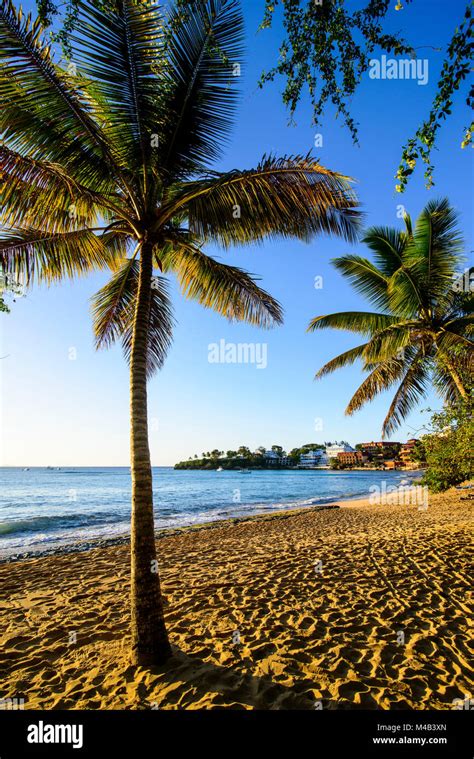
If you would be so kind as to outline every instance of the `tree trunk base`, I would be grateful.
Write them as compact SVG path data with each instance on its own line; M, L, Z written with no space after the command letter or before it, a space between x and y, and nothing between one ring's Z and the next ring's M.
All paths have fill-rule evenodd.
M153 651L142 650L136 649L132 649L131 656L131 664L135 666L158 666L167 662L173 655L172 649L169 643L161 646Z

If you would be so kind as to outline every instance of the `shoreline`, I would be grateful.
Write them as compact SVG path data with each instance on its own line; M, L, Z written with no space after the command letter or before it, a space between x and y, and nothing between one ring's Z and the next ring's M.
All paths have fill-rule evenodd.
M318 504L287 509L283 508L269 513L263 512L256 513L248 516L228 517L180 527L171 527L155 530L155 539L159 541L167 537L189 532L216 529L220 527L249 521L262 520L262 521L312 511L316 512L330 509L347 508L373 508L380 504L374 503L372 494L361 495L350 497L340 498ZM68 543L52 548L47 548L23 552L4 557L0 556L0 565L28 561L36 559L80 553L114 546L129 545L131 536L127 533L108 538L94 538L87 540ZM390 493L396 502L398 493L413 492L417 486L413 484L409 486L400 485L396 492Z

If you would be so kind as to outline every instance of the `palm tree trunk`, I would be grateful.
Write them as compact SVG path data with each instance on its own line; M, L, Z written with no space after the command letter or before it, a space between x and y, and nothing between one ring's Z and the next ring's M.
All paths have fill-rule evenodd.
M461 397L465 400L468 398L468 393L465 387L459 374L456 370L454 365L447 355L443 351L442 356L442 360L445 364L445 365L455 384Z
M162 663L172 654L164 621L162 600L156 556L153 509L152 474L148 438L146 359L147 355L148 327L151 297L152 259L152 243L144 242L141 247L140 271L137 301L134 322L130 364L131 404L131 464L132 486L131 547L131 611L132 633L132 663L145 665Z

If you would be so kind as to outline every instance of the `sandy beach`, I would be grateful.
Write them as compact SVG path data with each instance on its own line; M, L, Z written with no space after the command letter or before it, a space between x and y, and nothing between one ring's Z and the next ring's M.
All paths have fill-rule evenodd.
M453 701L474 692L469 646L473 610L469 605L469 569L472 529L472 502L461 500L461 491L452 490L430 498L427 510L414 505L372 504L367 501L340 503L341 508L302 511L221 523L210 528L190 529L159 538L158 547L167 621L175 656L166 668L142 669L129 666L128 545L121 545L0 565L1 699L24 698L24 708L91 709L318 709L373 708L454 709Z

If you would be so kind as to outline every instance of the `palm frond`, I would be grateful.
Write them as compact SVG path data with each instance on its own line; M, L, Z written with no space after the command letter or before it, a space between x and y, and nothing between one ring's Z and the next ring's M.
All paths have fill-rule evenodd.
M164 70L165 84L163 88L162 114L163 118L159 125L160 136L157 163L163 173L169 180L190 175L202 170L213 160L219 157L221 148L232 125L237 103L236 85L240 79L232 75L234 64L242 64L243 50L243 18L239 2L235 0L203 0L189 3L184 7L175 7L171 9L168 22L172 31L166 46L167 64Z
M418 346L426 356L430 352L434 339L429 329L423 328L423 324L415 320L407 321L399 320L377 331L373 334L368 342L364 356L368 363L383 361L393 357L408 346L414 344Z
M406 232L401 232L397 229L386 227L370 227L364 234L361 241L367 245L372 250L374 259L378 268L384 275L388 277L392 276L395 272L403 264L403 255L408 242L408 236Z
M76 226L96 226L100 214L106 219L110 211L104 205L106 201L99 195L80 185L59 165L44 161L39 161L11 150L3 145L0 149L0 170L1 181L0 190L2 198L2 224L9 226L30 225L55 231L54 218L59 223L58 231L66 231L63 226L70 227L68 222L75 221Z
M120 224L116 223L103 231L100 237L102 243L112 254L111 268L114 272L119 268L123 259L127 258L128 250L133 240L130 234L130 230L125 227L121 229Z
M39 21L15 9L12 0L0 0L0 100L7 105L7 138L10 142L16 138L22 126L21 122L25 115L60 126L61 140L55 139L54 129L49 136L44 133L38 134L36 145L39 149L41 139L49 145L49 152L38 153L31 157L57 159L64 156L64 150L74 153L79 160L85 152L91 163L95 162L106 175L110 173L110 161L104 161L105 154L110 160L110 154L99 125L93 115L87 99L79 89L72 84L71 78L54 63L49 42L45 38ZM78 151L74 151L74 142L81 147ZM16 119L11 118L16 110ZM30 131L30 139L34 138Z
M430 305L426 293L420 281L409 267L404 266L399 269L389 278L387 290L388 302L388 306L391 311L406 319L429 316L429 309Z
M111 5L106 4L99 9L89 0L79 0L78 5L80 11L72 38L73 56L81 71L90 81L88 92L100 106L100 111L108 141L114 146L120 165L135 171L142 181L142 191L146 193L146 181L153 154L153 136L158 137L159 125L163 118L160 108L161 99L158 72L163 53L163 24L161 7L156 2L142 3L131 0L117 0Z
M151 299L148 332L147 355L147 376L151 377L157 370L161 369L163 365L172 343L175 323L167 278L155 275L151 292ZM123 335L122 344L126 360L130 362L133 334L133 322Z
M383 423L382 432L384 437L388 436L397 429L419 402L426 394L428 386L429 380L428 372L423 350L419 349L413 357L407 367L401 383L398 388L395 394Z
M315 375L315 379L320 379L338 369L352 364L357 360L364 357L363 356L366 344L362 344L343 353L326 363Z
M40 230L15 228L2 230L0 237L0 263L4 271L14 276L17 281L30 285L35 281L48 283L67 277L72 277L88 273L92 270L109 268L114 258L113 252L104 245L99 236L89 229L76 230L63 233L51 233Z
M346 414L350 416L375 398L379 394L388 389L403 376L405 368L405 360L395 359L391 359L384 362L379 362L376 366L372 368L369 374L364 380L352 397L346 409Z
M330 328L351 331L364 335L370 335L393 324L396 318L381 313L367 312L339 312L337 313L315 317L309 324L308 331L315 331L318 329L323 329Z
M443 329L458 334L471 334L474 326L474 314L470 313L465 315L452 318L444 322Z
M430 201L417 219L413 236L408 245L404 255L404 266L409 269L414 279L421 283L419 290L425 294L425 306L432 309L439 297L443 297L452 284L460 261L460 256L463 250L463 240L458 227L458 215L450 205L447 198L443 199Z
M453 359L458 354L467 352L474 355L474 342L472 338L473 333L471 320L470 324L465 324L465 328L458 331L452 330L444 327L436 334L436 344L438 349L442 352L448 353L453 353Z
M257 285L255 278L240 268L227 265L207 256L197 248L190 245L183 245L175 248L171 247L162 257L164 271L173 270L178 278L182 293L186 297L196 300L202 305L215 311L230 320L243 321L266 329L283 322L282 306L270 295Z
M114 344L116 340L121 338L130 325L133 312L133 301L137 293L138 273L139 265L135 258L119 261L117 270L107 284L98 291L92 298L92 304L93 324L96 349L107 348Z
M433 364L432 373L432 382L437 393L446 403L453 404L459 402L459 390L453 377L446 365L443 361L438 358ZM470 372L470 376L473 376L471 365Z
M6 144L13 150L33 160L47 161L60 165L66 173L87 188L100 193L108 193L113 192L115 185L111 172L105 161L98 160L87 145L76 139L74 133L68 130L67 124L50 120L47 109L38 105L27 108L22 105L25 99L25 90L14 80L8 79L11 94L6 100L2 100L2 107L0 111L0 131ZM0 91L3 78L3 69L0 62Z
M331 260L335 267L339 271L347 278L356 291L363 295L374 305L379 308L387 309L388 305L388 296L387 292L390 279L371 262L367 259L357 255L347 255Z
M133 333L133 324L138 288L140 262L135 257L125 260L106 285L93 296L92 303L93 322L96 348L109 348L120 338L128 362L130 358ZM163 364L172 342L174 322L167 281L162 277L154 277L151 293L151 301L148 332L147 359L147 373L150 378Z
M348 178L326 169L310 156L264 157L257 169L216 174L205 180L187 183L184 187L178 187L162 210L163 217L170 218L184 209L189 220L190 231L204 241L213 240L225 246L261 241L268 237L292 237L309 241L315 234L332 233L352 241L356 240L361 219L356 198Z

